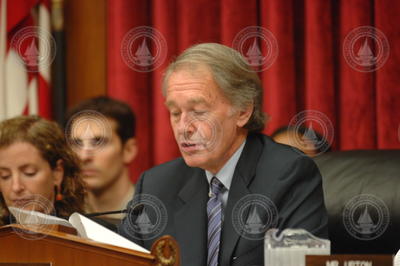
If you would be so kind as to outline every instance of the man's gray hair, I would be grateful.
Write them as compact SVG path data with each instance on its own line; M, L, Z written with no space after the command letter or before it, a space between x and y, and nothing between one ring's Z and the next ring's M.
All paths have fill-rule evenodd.
M253 103L254 108L253 112L248 122L244 127L251 132L259 132L263 130L265 123L265 115L262 110L262 89L261 82L257 74L248 64L239 52L233 49L223 45L215 43L204 43L190 47L177 57L175 61L170 64L166 70L163 79L162 90L165 97L166 95L166 88L168 80L171 74L179 70L190 69L205 65L210 70L214 80L225 96L230 101L232 105L240 110L243 110Z

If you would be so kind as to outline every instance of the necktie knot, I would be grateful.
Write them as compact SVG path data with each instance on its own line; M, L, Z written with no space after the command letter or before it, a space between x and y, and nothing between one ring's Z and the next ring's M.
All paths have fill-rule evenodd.
M211 181L211 193L216 196L218 196L222 191L224 189L224 185L219 181L217 177L213 177Z

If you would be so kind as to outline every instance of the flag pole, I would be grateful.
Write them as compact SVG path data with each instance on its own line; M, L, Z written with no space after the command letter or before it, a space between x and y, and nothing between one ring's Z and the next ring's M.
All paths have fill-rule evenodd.
M6 91L5 70L6 50L7 28L6 26L7 22L6 16L7 14L6 10L7 8L7 1L5 0L0 0L0 121L6 118Z
M55 59L53 63L52 74L52 83L53 87L52 94L52 101L53 119L59 123L60 125L64 125L65 114L66 110L66 85L65 62L65 45L64 22L64 0L51 0L52 9L52 26L53 36L55 40L56 44L56 54Z

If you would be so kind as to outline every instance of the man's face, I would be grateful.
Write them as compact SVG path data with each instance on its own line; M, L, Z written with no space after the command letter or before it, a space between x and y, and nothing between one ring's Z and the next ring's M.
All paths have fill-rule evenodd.
M239 114L222 93L214 81L209 70L204 67L193 71L179 70L171 74L168 81L166 91L166 105L170 113L170 120L179 149L186 163L192 167L199 167L216 173L223 165L230 156L238 141L238 126L242 126L243 122Z
M125 165L124 166L123 148L122 143L116 132L116 122L111 119L105 119L106 125L103 123L99 123L99 119L90 119L90 117L81 117L74 121L71 127L72 148L77 153L83 164L83 177L89 188L92 192L101 191L108 187L120 177Z

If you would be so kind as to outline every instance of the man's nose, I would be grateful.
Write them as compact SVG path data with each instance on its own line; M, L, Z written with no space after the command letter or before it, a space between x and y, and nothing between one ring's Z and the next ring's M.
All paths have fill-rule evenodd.
M195 130L195 126L194 123L193 118L190 114L184 113L183 112L178 123L178 133L181 135L188 136L192 135Z
M77 152L80 159L85 162L91 160L93 157L94 149L91 145L87 144L85 144L80 147L79 146L78 152Z

